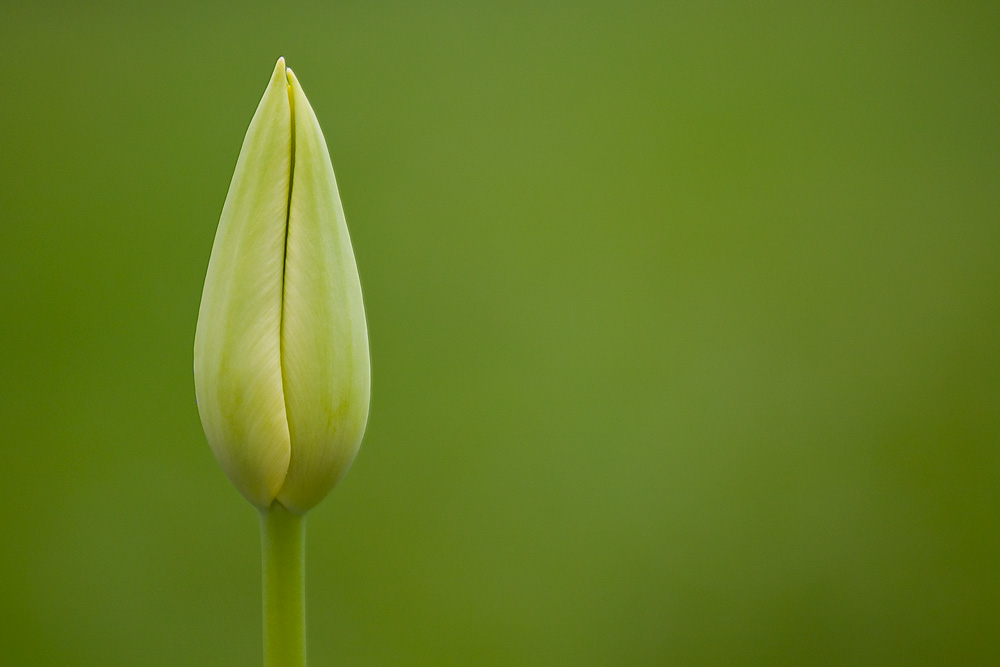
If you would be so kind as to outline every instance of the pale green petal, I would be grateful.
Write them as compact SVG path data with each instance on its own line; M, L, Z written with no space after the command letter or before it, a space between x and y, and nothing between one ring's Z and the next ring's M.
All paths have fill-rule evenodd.
M280 59L247 131L218 227L204 287L195 339L195 382L199 411L209 444L222 467L239 491L254 504L264 509L271 504L283 482L291 454L281 379L280 344L283 265L291 151L291 116L284 61Z
M286 407L291 443L291 458L285 483L276 497L286 508L303 513L320 501L346 472L356 454L366 426L369 402L370 372L367 330L359 276L329 154L320 126L295 76L287 69L294 116L295 141L293 178L287 240L281 353Z

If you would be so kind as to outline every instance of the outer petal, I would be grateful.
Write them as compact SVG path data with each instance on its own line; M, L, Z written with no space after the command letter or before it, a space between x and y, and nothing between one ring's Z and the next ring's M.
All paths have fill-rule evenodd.
M291 442L291 457L287 478L277 497L285 507L302 513L319 502L350 467L364 434L369 408L370 372L367 331L359 276L329 154L320 126L293 72L287 71L293 106L295 139L294 166L287 241L282 340L282 357L286 406Z
M290 105L283 58L279 61L247 131L221 217L206 277L195 338L195 382L199 411L208 441L220 465L243 496L263 509L271 504L284 479L291 454L281 379L280 343L283 265L292 146Z

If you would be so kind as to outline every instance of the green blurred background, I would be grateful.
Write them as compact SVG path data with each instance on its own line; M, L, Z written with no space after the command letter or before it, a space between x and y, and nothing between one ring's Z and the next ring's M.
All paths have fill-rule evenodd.
M261 662L258 518L223 475L204 440L193 398L192 340L202 284L218 218L245 130L279 54L295 69L327 134L367 297L374 392L368 435L351 473L308 518L308 648L314 665L1000 665L1000 22L997 2L434 3L73 3L5 3L0 15L0 339L4 347L0 408L0 663L14 665L253 665Z

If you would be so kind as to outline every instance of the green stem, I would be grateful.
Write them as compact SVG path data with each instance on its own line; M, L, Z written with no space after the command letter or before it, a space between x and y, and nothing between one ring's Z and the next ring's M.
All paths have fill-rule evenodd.
M276 501L269 509L260 513L262 544L264 667L306 667L305 635L305 616L304 517L288 511Z

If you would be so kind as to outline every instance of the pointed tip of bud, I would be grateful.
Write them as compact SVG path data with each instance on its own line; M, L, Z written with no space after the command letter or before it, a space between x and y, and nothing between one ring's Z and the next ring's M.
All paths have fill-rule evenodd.
M279 57L273 70L271 79L272 83L278 80L283 80L285 77L285 73L287 70L284 57Z

